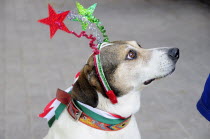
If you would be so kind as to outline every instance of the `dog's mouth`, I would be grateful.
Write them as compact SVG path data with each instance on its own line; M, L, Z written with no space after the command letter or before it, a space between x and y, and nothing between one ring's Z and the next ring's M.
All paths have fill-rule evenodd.
M156 78L154 78L149 80L148 80L144 82L144 85L147 85L153 82Z
M175 71L175 68L173 68L170 72L162 76L161 76L154 78L148 80L144 82L144 85L148 85L154 81L165 77L171 74Z

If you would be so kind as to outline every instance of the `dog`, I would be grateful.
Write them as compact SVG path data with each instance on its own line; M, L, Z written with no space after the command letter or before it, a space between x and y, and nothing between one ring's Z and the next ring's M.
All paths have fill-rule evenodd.
M100 52L101 62L105 76L111 88L117 97L118 103L112 104L106 95L96 72L93 55L90 56L86 64L80 72L80 75L77 81L75 82L70 95L74 99L93 108L118 115L122 117L130 117L130 121L126 127L117 131L102 131L86 125L81 122L75 120L71 117L66 108L61 114L58 120L55 121L45 138L46 139L119 139L141 139L141 138L134 114L140 109L140 95L142 90L152 82L167 76L174 72L176 63L179 58L179 48L170 48L166 47L162 48L146 49L142 48L136 41L113 41L115 42L106 43L106 47L103 47Z

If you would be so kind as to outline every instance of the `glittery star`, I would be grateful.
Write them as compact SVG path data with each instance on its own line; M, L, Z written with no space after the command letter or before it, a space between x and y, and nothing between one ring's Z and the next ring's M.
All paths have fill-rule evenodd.
M76 2L76 6L78 10L78 13L86 18L87 18L90 22L92 18L93 19L94 16L92 15L97 5L97 3L96 3L92 5L88 8L86 9L78 2ZM82 26L82 30L86 30L89 24L86 22L79 19L75 19L74 21L79 21L80 22Z
M70 32L63 22L63 21L66 17L70 11L68 11L57 14L53 8L52 8L50 4L48 4L49 16L49 17L42 19L38 20L38 22L40 22L44 24L46 24L50 26L50 38L52 38L58 29L62 30L69 33Z

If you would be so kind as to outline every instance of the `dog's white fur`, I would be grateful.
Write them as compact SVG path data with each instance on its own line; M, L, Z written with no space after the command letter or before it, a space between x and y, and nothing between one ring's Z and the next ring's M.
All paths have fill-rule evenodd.
M135 118L134 114L139 110L140 106L140 93L142 89L146 86L142 83L152 78L159 78L164 77L171 73L175 69L175 65L169 58L167 54L168 48L159 48L157 49L149 49L146 51L150 52L151 56L150 60L146 63L143 61L139 61L139 64L133 65L129 70L133 74L130 76L130 80L124 80L129 78L125 77L128 70L123 66L125 65L120 65L116 72L116 77L122 82L124 86L130 85L131 90L126 94L118 98L118 103L114 105L110 102L111 101L100 94L102 93L98 93L99 99L99 103L97 108L108 112L113 113L120 115L124 117L132 116L130 123L124 128L118 131L103 131L92 128L80 122L75 122L68 113L66 109L64 111L61 115L58 120L55 121L53 125L50 129L45 139L92 139L139 139L141 138Z

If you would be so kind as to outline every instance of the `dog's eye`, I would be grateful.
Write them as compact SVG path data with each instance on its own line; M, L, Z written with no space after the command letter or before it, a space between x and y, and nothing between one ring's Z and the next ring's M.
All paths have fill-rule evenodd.
M130 50L128 54L127 55L126 59L128 60L132 60L137 58L137 54L134 50Z

